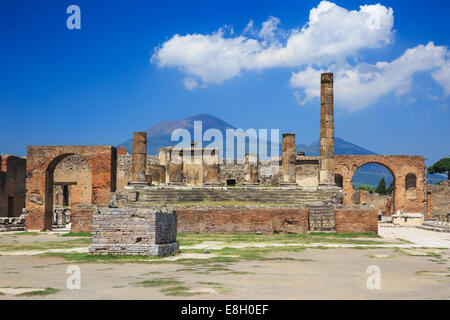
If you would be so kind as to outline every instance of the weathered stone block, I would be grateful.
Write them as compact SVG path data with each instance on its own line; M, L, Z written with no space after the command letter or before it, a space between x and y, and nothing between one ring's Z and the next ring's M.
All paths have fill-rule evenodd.
M176 240L177 228L177 215L175 211L158 208L139 208L125 207L123 208L99 208L93 218L93 240L89 252L93 254L145 255L154 256L163 256L178 253L179 245Z

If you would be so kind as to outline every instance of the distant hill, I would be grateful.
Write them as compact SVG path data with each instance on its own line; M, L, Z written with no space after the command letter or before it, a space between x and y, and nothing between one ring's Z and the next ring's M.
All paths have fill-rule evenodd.
M176 129L182 128L188 130L193 138L194 134L194 121L202 121L202 128L203 132L209 129L219 129L225 138L226 129L236 129L234 126L212 115L206 114L199 114L177 121L163 121L147 129L148 141L147 153L154 155L158 154L159 149L163 147L177 145L178 141L171 141L171 133ZM353 181L355 185L365 184L366 185L376 186L383 176L388 186L393 179L388 169L378 164L367 164L357 170L354 176ZM376 153L342 139L335 137L335 155L376 155ZM305 152L307 156L320 156L320 142L318 140L308 145L306 144L296 144L297 151L301 151ZM428 175L428 183L435 183L439 181L445 180L446 177L438 174ZM130 154L132 153L132 137L117 146L125 147ZM202 145L207 146L211 141L204 141ZM226 146L223 147L222 154L226 154ZM246 152L248 152L249 147L247 142L246 147ZM281 143L279 146L279 153L281 156ZM270 140L267 144L270 146ZM270 156L270 147L268 153Z
M147 153L154 155L158 154L159 149L168 146L174 146L179 142L175 141L171 141L171 134L176 129L185 129L189 131L193 139L194 135L194 121L202 121L202 126L203 132L209 129L217 129L221 131L225 138L225 132L227 128L234 129L234 127L222 120L214 116L206 114L201 114L193 116L177 121L163 121L147 129L148 141ZM119 145L127 148L128 153L132 154L132 138ZM205 145L209 145L210 141L204 141Z

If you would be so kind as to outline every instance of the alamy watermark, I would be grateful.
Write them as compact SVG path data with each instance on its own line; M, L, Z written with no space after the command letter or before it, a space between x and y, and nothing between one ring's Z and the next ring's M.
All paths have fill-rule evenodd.
M258 157L249 157L249 163L255 163L258 159L272 159L280 157L279 147L280 143L279 139L280 133L280 129L270 129L270 136L267 129L258 129L251 128L246 130L227 128L224 136L221 130L214 128L210 128L203 132L203 125L202 121L194 121L193 136L189 130L181 128L173 131L171 135L171 141L178 142L171 152L171 161L176 164L185 163L190 163L199 164L204 163L212 165L218 164L220 152L221 158L225 158L226 163L233 164L235 159L243 159L246 153L251 154L257 154ZM210 142L206 146L202 146L204 141ZM195 140L195 146L190 144ZM225 156L221 155L225 149ZM269 144L270 146L270 155L269 152Z
M80 29L81 29L81 10L79 6L77 5L69 5L67 8L66 12L67 14L71 14L67 19L66 21L66 25L69 30Z

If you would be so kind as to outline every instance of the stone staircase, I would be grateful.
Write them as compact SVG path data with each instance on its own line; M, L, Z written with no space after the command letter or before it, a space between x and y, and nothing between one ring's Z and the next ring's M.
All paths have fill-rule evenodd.
M315 190L287 189L275 188L225 188L221 189L215 188L194 188L190 189L174 188L146 188L140 192L138 202L165 204L200 202L224 202L233 201L240 202L286 204L301 204L303 205L317 203L321 201L319 192Z

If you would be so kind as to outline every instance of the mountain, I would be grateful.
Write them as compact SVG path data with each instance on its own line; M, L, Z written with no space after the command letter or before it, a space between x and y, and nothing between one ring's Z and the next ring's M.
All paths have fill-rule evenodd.
M184 129L188 130L192 138L194 137L194 121L202 121L202 129L203 133L209 129L218 129L225 138L226 129L237 129L228 123L212 115L206 114L200 114L176 121L163 121L147 129L148 141L147 154L158 154L158 150L163 147L176 145L179 141L171 141L171 134L176 129ZM388 186L393 179L389 170L383 166L376 164L367 164L358 169L354 176L353 181L355 185L365 184L366 185L377 186L383 176ZM335 136L335 155L376 155L376 153L339 138ZM308 145L306 144L296 144L297 151L303 151L308 156L319 156L320 152L320 141L318 140ZM435 183L446 179L440 174L428 175L428 183ZM128 153L132 154L132 138L120 144L118 147L126 147ZM268 154L270 157L270 141L267 141L268 145ZM204 141L202 146L207 146L211 141ZM226 153L226 144L221 152L222 155ZM249 149L249 143L246 143L246 153ZM279 153L281 156L281 142L279 145ZM256 142L258 143L265 142L264 139ZM235 153L237 155L236 148L234 145Z
M203 132L209 129L217 129L221 131L225 138L225 132L227 128L236 129L226 122L214 116L206 114L200 114L176 121L164 121L155 125L156 126L151 127L146 130L148 139L147 153L155 155L158 154L159 149L168 146L175 146L179 141L171 141L171 134L176 129L185 129L189 131L193 139L194 135L194 121L202 121L202 128ZM132 154L132 146L133 140L132 138L119 145L119 147L126 147L129 154ZM207 145L211 142L205 141L203 145Z

